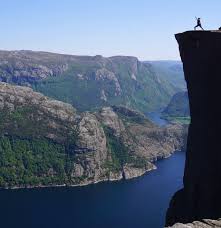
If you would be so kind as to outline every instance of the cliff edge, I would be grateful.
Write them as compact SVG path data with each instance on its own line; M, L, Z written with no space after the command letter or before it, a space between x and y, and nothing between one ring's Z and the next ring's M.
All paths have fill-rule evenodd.
M167 213L166 224L168 226L178 222L186 223L207 218L214 219L220 218L221 214L221 162L220 134L221 130L221 123L220 119L221 114L221 110L219 106L221 78L221 31L190 31L174 35L178 41L180 53L184 68L185 77L187 84L190 107L191 122L189 128L185 169L184 178L184 188L177 192L172 199Z

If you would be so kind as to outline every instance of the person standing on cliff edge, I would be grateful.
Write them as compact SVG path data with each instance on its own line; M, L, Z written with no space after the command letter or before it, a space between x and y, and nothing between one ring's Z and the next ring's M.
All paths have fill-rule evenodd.
M194 28L195 31L197 27L199 27L203 30L204 30L201 24L201 18L196 18L197 22L197 24Z

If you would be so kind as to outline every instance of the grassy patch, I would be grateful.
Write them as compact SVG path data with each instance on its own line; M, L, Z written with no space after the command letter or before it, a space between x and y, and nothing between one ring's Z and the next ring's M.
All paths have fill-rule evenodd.
M107 145L112 157L112 162L108 161L106 163L106 168L107 168L111 171L117 171L122 170L123 166L126 164L130 164L134 167L138 168L142 168L146 167L147 163L147 160L144 158L135 156L134 154L130 152L129 148L124 144L121 138L114 135L112 130L110 128L106 127L104 127L105 132L107 139Z
M171 122L185 124L190 124L191 118L189 117L163 117L166 119Z

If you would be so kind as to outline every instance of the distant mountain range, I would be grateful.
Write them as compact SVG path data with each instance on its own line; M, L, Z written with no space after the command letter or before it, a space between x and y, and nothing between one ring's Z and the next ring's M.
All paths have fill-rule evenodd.
M166 115L173 117L185 117L190 116L189 104L188 99L188 95L187 91L185 92L179 92L174 95L171 100L167 107L164 109L163 114Z
M182 123L189 124L190 122L190 115L189 102L187 90L183 92L179 92L174 95L171 100L167 107L162 111L162 116L163 118L173 122L177 122L177 121Z
M136 57L118 56L107 58L100 56L83 56L63 55L43 52L23 51L0 51L0 187L10 188L15 187L50 186L61 185L83 185L108 180L128 179L139 176L155 168L153 162L159 158L165 158L175 151L184 148L187 132L186 125L174 124L163 127L158 127L146 118L143 113L160 109L166 107L173 96L185 88L185 84L182 85L182 73L179 62L170 63L162 66L155 62L141 62ZM170 75L170 71L175 73L172 78Z
M173 86L182 90L186 90L186 83L184 77L182 62L180 61L165 60L163 61L145 61L148 63L152 64L153 67L155 72L161 77L161 75L164 79L165 80L169 81Z
M104 106L121 105L138 110L142 112L149 112L166 106L174 94L185 88L185 83L183 77L182 66L180 62L167 61L149 62L140 62L136 57L118 56L107 58L100 56L82 56L64 55L44 52L22 51L0 51L0 79L1 81L15 84L29 86L38 91L48 96L71 104L80 111L95 110Z

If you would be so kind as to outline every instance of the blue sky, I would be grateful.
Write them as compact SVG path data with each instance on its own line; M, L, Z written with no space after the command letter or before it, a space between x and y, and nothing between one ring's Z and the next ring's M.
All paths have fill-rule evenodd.
M19 50L23 49L34 50L39 50L79 55L93 55L100 54L104 56L123 55L137 56L140 60L179 59L179 55L177 45L173 34L192 29L195 23L194 19L196 15L202 18L202 22L205 29L215 29L221 26L221 13L220 15L221 4L221 0L131 0L0 0L1 13L0 14L0 49L7 50Z

